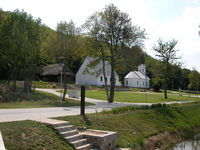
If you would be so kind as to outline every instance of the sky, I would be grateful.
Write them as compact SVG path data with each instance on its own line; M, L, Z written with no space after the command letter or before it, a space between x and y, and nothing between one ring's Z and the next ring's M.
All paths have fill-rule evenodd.
M76 23L77 26L81 26L86 20L90 16L97 11L101 11L107 5L112 3L118 7L122 11L128 13L132 20L132 25L137 25L146 30L147 35L147 39L144 44L144 51L155 58L155 52L151 49L157 42L159 38L167 41L173 39L178 40L178 43L176 47L178 51L178 55L182 57L181 61L182 61L184 67L191 69L195 68L200 72L200 37L198 33L200 30L200 0L0 0L0 8L6 11L12 11L16 9L23 10L31 15L35 18L41 18L43 23L53 29L56 29L56 25L61 21L65 21L69 22L71 20Z

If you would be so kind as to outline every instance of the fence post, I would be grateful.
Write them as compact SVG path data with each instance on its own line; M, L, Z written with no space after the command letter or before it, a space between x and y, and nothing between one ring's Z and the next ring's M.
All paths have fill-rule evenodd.
M81 86L81 115L85 115L85 86Z

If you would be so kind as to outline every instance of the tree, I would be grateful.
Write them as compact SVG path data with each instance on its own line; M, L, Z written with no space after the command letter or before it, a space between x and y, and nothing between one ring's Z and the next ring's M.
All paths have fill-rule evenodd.
M31 15L29 15L22 11L21 13L19 10L15 10L15 11L7 14L2 21L0 25L0 58L2 55L2 57L5 67L6 65L9 71L9 80L12 80L14 83L13 89L16 90L16 81L19 75L23 73L23 78L25 81L25 88L24 86L25 91L29 90L30 91L31 90L31 86L32 80L34 77L39 58L39 51L41 42L40 41L40 34L41 20L39 19L33 19Z
M164 66L158 69L162 72L162 73L164 77L164 96L166 100L167 98L167 87L169 78L169 74L170 76L172 70L171 69L171 65L174 64L178 64L178 62L177 60L181 58L179 57L177 57L176 54L178 50L175 50L175 46L177 45L177 41L173 39L173 40L168 41L164 41L160 39L158 41L158 45L153 47L153 49L156 53L156 56L162 61L163 65Z
M162 83L163 81L159 78L153 78L152 81L152 89L153 87L154 91L159 92L161 87L162 87Z
M119 76L121 81L123 82L125 80L123 80L126 75L131 71L136 70L138 69L138 65L143 64L144 64L145 58L145 54L142 49L138 46L137 45L130 48L128 46L124 51L116 66L116 70Z
M72 22L74 21L70 21L69 23L64 22L60 22L57 26L57 37L60 42L59 49L61 53L60 54L66 58L65 64L63 68L64 72L64 86L63 101L65 98L67 87L67 80L65 72L66 68L67 67L71 66L74 58L77 55L74 55L74 52L78 46L78 38L80 31L80 29L74 26L76 25Z
M190 81L190 84L188 86L189 89L195 90L199 89L200 79L200 73L198 72L199 71L193 70L189 75L188 77Z
M106 60L110 63L111 67L111 81L110 94L107 98L109 103L112 103L114 99L115 77L115 69L120 57L121 57L126 47L130 47L134 45L141 44L145 38L145 31L140 29L138 26L132 26L131 21L131 20L128 14L121 12L117 7L112 4L111 4L107 6L106 6L104 10L100 12L97 12L93 15L86 21L85 26L88 32L88 36L95 40L98 45L94 52L95 53L97 58L101 59L103 62L103 72L105 72L105 62ZM104 81L105 79L105 73L103 73L104 75Z
M56 32L51 32L48 37L46 42L44 45L43 49L44 54L42 55L46 55L47 59L53 59L56 61L58 61L58 57L62 56L63 58L64 56L64 64L63 70L65 70L66 70L67 66L68 68L72 68L73 64L76 60L76 59L79 54L76 53L76 49L77 50L79 46L78 41L80 33L80 29L76 27L72 20L68 23L64 21L61 21L61 22L57 24ZM67 87L67 78L65 72L65 71L63 73L64 88L63 101L65 98Z

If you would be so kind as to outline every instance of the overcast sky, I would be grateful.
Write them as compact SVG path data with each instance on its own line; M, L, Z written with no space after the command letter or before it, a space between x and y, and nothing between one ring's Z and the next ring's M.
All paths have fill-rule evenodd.
M12 11L16 9L22 10L22 9L30 14L35 18L41 18L43 23L50 27L50 28L55 29L58 22L63 21L67 21L73 20L76 24L78 26L82 25L88 17L96 11L100 11L107 5L111 3L117 6L120 10L129 14L132 19L132 23L138 25L143 28L145 28L148 35L148 40L146 40L144 50L149 54L153 56L155 55L151 47L158 41L159 37L165 40L174 39L178 40L178 44L176 48L180 50L178 54L182 56L182 62L184 63L184 67L191 69L194 67L200 71L200 37L198 34L200 22L200 0L0 0L0 7L5 11Z

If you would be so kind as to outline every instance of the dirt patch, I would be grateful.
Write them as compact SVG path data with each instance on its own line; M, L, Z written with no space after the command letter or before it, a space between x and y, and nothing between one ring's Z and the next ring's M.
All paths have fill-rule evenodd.
M142 149L145 150L153 150L157 149L159 150L163 150L170 146L180 142L182 138L177 134L166 132L162 133L161 133L157 135L153 136L149 138L145 141Z

